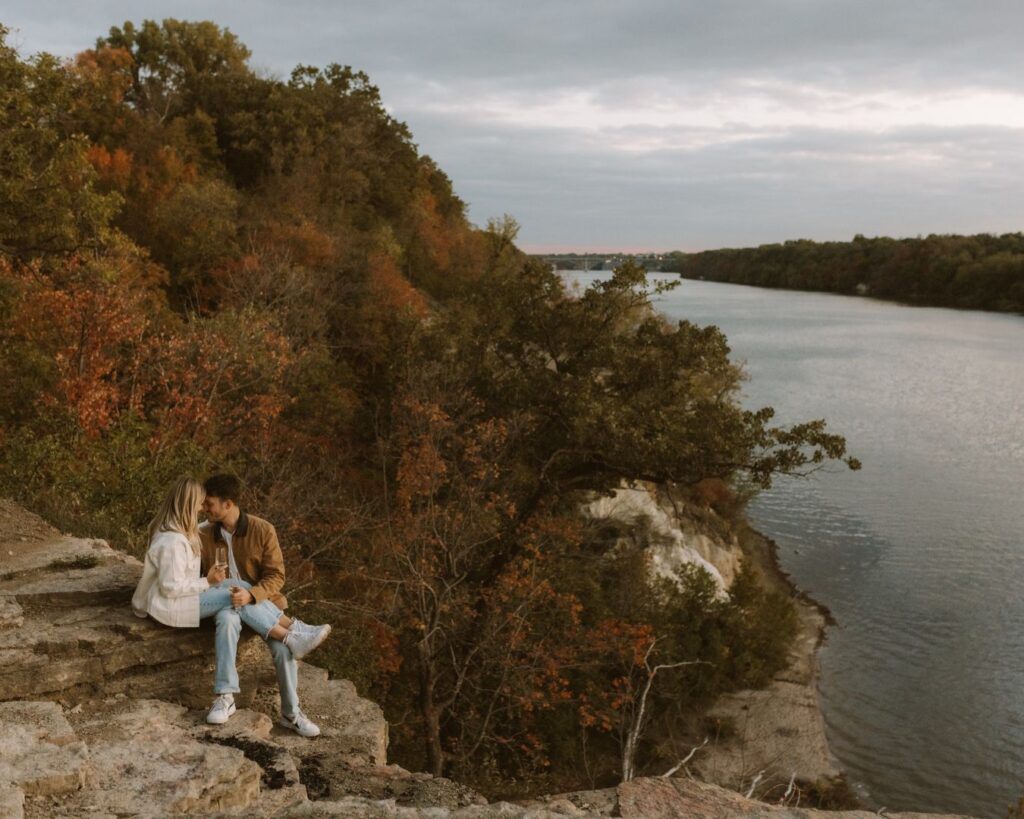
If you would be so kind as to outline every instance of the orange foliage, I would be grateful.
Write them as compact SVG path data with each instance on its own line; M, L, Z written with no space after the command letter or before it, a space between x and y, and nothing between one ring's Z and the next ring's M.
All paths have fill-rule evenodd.
M417 195L413 210L416 220L416 235L427 251L430 260L439 270L445 270L450 266L452 237L450 229L442 215L438 212L437 203L433 194L428 191L420 191Z
M579 696L578 709L581 724L586 727L592 727L609 733L621 724L624 709L634 704L639 693L640 679L646 679L644 663L646 654L654 639L653 629L649 624L635 623L609 618L598 623L587 635L585 652L590 658L590 662L605 668L607 673L599 675L597 683L591 682ZM607 681L610 677L610 689Z
M36 271L24 271L21 277L23 295L14 324L23 338L52 356L57 375L54 391L43 396L44 404L65 407L76 416L81 427L87 434L94 435L106 429L119 414L138 408L138 395L131 388L138 362L133 355L124 356L125 348L140 343L148 325L141 292L103 280L73 279L63 287L55 286L53 279ZM73 258L62 273L70 278L81 263Z
M126 49L104 47L99 49L91 49L78 53L71 65L71 69L82 83L93 93L90 100L94 105L98 100L114 106L121 104L132 83L131 68L134 61L131 55Z
M378 304L396 311L407 310L420 317L425 317L428 313L427 303L422 293L410 284L401 273L392 255L379 251L371 254L368 261L370 294Z
M135 208L141 205L148 209L167 199L182 184L190 183L198 179L198 171L195 165L184 160L173 147L161 146L145 157L135 155L122 148L110 150L102 145L91 145L87 151L87 157L106 186L127 195Z
M283 375L296 359L288 342L268 317L253 312L210 319L179 320L159 312L160 304L149 288L151 276L144 262L139 270L112 267L128 261L110 256L100 268L76 258L47 273L36 267L14 271L6 264L0 273L17 283L20 295L5 337L28 343L52 363L54 379L38 398L44 406L67 409L88 436L102 433L123 414L133 412L157 422L153 439L155 447L183 438L207 442L216 441L218 436L243 435L250 444L265 437L290 400Z
M195 165L185 161L174 148L160 145L146 163L135 162L136 173L133 180L140 194L146 195L153 203L165 200L179 185L196 181L198 174Z
M224 321L196 320L162 334L153 346L148 369L150 373L148 401L159 424L154 443L161 444L183 438L214 444L229 437L243 437L253 444L265 438L291 398L283 386L283 373L294 359L287 341L266 318L251 313L227 317Z
M293 263L310 268L326 268L337 256L337 238L326 233L311 221L305 221L298 224L287 225L275 222L267 224L260 230L259 243L274 248L285 249Z
M122 148L118 148L111 152L102 145L91 145L87 150L87 158L96 170L101 181L105 183L108 187L123 192L128 190L132 177L133 163L131 154Z

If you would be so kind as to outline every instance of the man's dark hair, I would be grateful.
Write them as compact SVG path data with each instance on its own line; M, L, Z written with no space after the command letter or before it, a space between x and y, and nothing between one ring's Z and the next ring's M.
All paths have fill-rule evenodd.
M229 474L219 474L208 477L204 482L204 488L208 496L216 497L222 500L230 500L239 506L241 494L241 482L236 476Z

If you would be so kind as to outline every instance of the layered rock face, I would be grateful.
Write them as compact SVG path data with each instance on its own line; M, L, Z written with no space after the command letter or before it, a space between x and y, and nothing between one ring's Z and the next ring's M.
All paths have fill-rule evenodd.
M662 577L671 578L682 564L695 564L707 570L723 594L730 586L741 568L742 552L734 536L729 543L682 520L667 498L659 498L659 490L655 485L642 484L635 487L621 486L610 496L597 497L583 507L582 512L594 521L612 524L631 534L639 530L652 557L651 567L654 573Z
M349 681L329 679L325 671L301 662L299 691L304 711L322 727L322 736L306 740L275 724L278 703L272 665L266 647L254 634L244 639L238 656L244 694L235 698L242 708L223 726L208 726L203 718L212 698L213 629L171 629L133 615L128 604L142 565L99 541L66 537L10 502L0 499L0 817L11 819L54 817L164 817L174 815L273 817L500 817L611 816L634 817L765 817L872 816L861 812L837 814L774 807L744 799L731 791L688 779L640 779L609 789L538 798L518 804L490 802L463 785L386 764L387 726L379 706L360 697Z
M274 724L279 703L273 666L264 643L252 633L243 633L238 660L243 693L235 697L241 709L224 727L207 726L203 717L213 699L213 624L196 629L173 629L131 613L130 599L141 572L141 563L100 541L67 537L11 502L0 499L0 816L160 816L179 813L269 815L310 802L309 791L330 800L332 795L331 774L359 770L366 783L382 779L420 799L433 788L438 803L465 804L483 799L442 779L435 784L386 765L387 725L379 706L358 696L350 681L329 679L325 671L300 662L299 694L305 712L321 726L322 736L312 742ZM250 704L268 712L243 709Z

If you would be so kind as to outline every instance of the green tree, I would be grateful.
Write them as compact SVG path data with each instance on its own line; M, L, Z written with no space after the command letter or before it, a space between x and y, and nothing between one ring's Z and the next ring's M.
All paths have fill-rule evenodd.
M97 49L107 48L122 49L131 55L131 88L126 97L129 103L139 111L162 122L203 107L206 97L219 79L246 74L250 51L229 31L209 21L191 22L168 18L159 23L148 19L137 28L131 21L110 29L108 36L97 41Z
M529 430L518 451L524 476L519 505L526 515L540 498L576 490L608 491L628 479L691 485L708 478L730 480L743 476L766 488L775 474L801 474L837 459L856 469L860 464L846 453L844 438L827 431L824 421L816 420L786 428L770 426L773 410L744 411L736 400L742 373L730 360L725 336L715 327L699 327L683 320L672 325L650 308L651 297L674 285L662 283L648 288L645 271L629 262L575 298L567 292L562 279L542 263L531 261L511 271L491 275L486 289L451 311L437 327L442 337L458 339L459 346L436 354L459 357L451 366L460 368L493 415L508 418Z
M72 101L72 86L61 63L46 53L24 61L6 41L7 30L0 25L0 253L21 260L69 252L103 242L109 223L121 201L117 194L104 194L96 189L96 175L86 156L88 142L84 137L69 131L66 114Z

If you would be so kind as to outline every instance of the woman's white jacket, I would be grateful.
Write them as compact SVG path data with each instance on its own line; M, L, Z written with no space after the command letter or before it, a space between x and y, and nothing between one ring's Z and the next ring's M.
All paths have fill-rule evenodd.
M208 580L201 576L200 556L196 555L186 536L176 531L164 531L156 534L152 539L144 561L143 573L132 599L132 608L137 616L144 617L148 615L166 625L177 627L198 627L200 614L199 594L209 588Z

